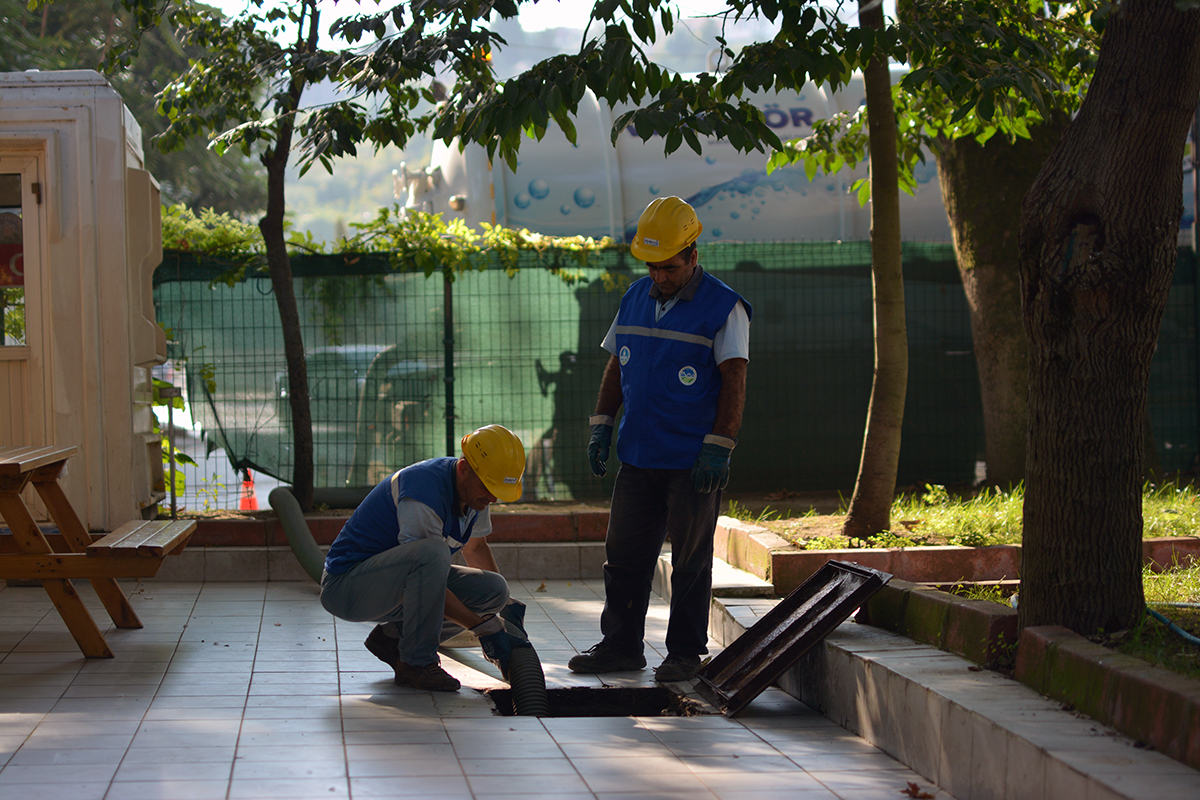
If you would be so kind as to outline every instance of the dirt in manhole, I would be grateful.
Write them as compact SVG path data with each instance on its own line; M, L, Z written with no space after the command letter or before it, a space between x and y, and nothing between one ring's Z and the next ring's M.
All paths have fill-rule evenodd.
M573 687L547 690L549 717L697 716L706 715L719 715L719 711L706 703L688 697L666 687L612 688ZM511 689L493 689L485 692L493 702L500 716L515 716Z

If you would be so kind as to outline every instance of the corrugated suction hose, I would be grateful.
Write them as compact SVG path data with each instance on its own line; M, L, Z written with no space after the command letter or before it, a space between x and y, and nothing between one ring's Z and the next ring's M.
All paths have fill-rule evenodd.
M520 647L513 650L507 666L507 676L512 692L512 701L515 714L521 716L536 716L540 717L549 715L549 705L543 668L534 648L530 647ZM506 626L514 628L528 641L529 637L523 625L526 609L525 604L514 599L500 612Z
M512 692L512 700L515 714L521 716L549 717L549 704L543 669L534 647L515 648L510 658L508 665L508 677Z

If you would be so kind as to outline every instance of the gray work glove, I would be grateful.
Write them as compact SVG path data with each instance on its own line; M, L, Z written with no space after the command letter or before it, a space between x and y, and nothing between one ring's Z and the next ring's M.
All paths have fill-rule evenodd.
M516 633L518 629L506 624L505 620L498 615L493 615L480 624L471 629L479 639L485 658L499 668L504 679L508 680L508 663L514 649L532 646L527 638Z
M731 453L736 440L710 434L705 437L701 451L693 465L691 474L697 493L708 493L725 488L728 482Z
M595 414L590 417L591 435L587 450L588 459L593 474L597 477L604 477L607 472L606 463L609 457L614 418L607 415Z

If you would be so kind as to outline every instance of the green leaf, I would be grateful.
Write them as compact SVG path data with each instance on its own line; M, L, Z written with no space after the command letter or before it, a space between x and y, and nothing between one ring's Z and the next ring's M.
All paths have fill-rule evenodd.
M858 203L865 208L870 199L871 193L871 185L869 180L865 179L858 179L851 187L851 191L856 191Z
M976 111L983 120L990 122L994 116L995 110L994 101L995 103L995 97L993 93L989 91L983 94L978 103Z

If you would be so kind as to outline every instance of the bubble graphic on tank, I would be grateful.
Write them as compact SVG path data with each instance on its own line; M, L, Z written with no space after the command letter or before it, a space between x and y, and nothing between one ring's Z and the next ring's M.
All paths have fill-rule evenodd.
M527 194L523 192L518 192L513 199L513 203L519 208L524 209L529 207L533 199Z
M581 208L589 208L594 204L596 199L595 194L591 189L584 187L579 187L574 193L574 202Z
M716 163L717 159L715 157L711 156L707 156L705 159L707 163L711 165Z
M550 193L550 187L547 181L543 179L535 179L530 182L528 188L529 194L536 199L543 199Z
M569 215L571 212L571 206L567 204L560 205L560 211L562 215Z
M937 178L937 169L936 162L929 158L926 163L918 164L913 171L913 177L916 182L921 185L930 183Z
M736 220L740 218L740 212L734 211L729 213L730 218Z
M714 228L712 232L713 238L720 238L723 234L722 229L718 228Z
M653 185L648 187L650 194L657 196L660 193L657 187Z

